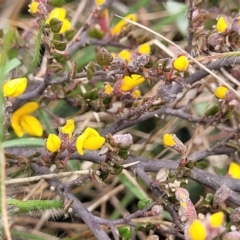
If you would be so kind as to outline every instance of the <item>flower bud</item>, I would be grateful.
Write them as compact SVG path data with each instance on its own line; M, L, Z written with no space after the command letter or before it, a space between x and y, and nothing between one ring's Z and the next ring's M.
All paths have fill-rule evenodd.
M217 19L216 30L220 33L225 33L227 31L228 25L228 24L224 18L225 17L220 16L219 15Z
M183 72L187 70L189 65L189 63L187 57L184 55L180 55L176 58L175 58L172 64L173 68L178 71L181 72Z
M227 200L230 195L231 191L232 190L225 185L221 185L221 186L216 192L214 198L214 203L218 205L222 204L223 203Z
M239 224L240 222L240 207L236 208L230 215L230 218L231 222L235 224L235 223Z
M116 134L112 136L113 143L112 141L113 146L118 148L122 150L128 150L131 146L133 144L133 140L131 134Z
M61 141L60 137L54 134L49 134L49 135L46 142L46 146L47 150L51 152L55 152L59 150L61 145Z
M97 52L96 59L97 63L101 66L109 66L113 59L113 57L105 48L101 48L100 51Z
M16 97L20 96L23 92L25 92L27 85L27 79L25 78L16 78L18 79L14 79L10 80L3 85L3 93L5 97Z
M174 149L176 151L181 154L184 154L186 151L186 146L177 138L175 134L164 134L163 139L163 145L166 147L170 147Z

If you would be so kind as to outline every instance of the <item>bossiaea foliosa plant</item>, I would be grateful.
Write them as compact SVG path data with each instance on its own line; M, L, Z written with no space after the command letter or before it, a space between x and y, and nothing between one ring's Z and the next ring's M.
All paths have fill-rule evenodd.
M228 9L217 16L207 9L208 4L191 1L181 5L185 10L186 36L181 35L176 27L172 36L164 27L155 31L158 21L149 19L140 9L117 18L112 0L80 1L32 0L28 7L29 24L22 29L16 24L9 24L0 34L2 95L3 109L1 130L4 163L1 175L3 190L1 196L1 222L7 221L9 225L1 224L2 234L8 239L14 239L28 232L29 238L43 234L42 239L54 238L75 239L88 238L109 239L137 239L159 239L163 237L194 240L225 239L239 239L239 213L240 197L239 100L240 93L239 54L240 20L238 14ZM155 7L161 11L169 6L149 1L147 5L149 11ZM33 222L33 216L41 219L41 223ZM62 224L65 220L70 224L67 230ZM178 22L179 13L173 17ZM175 26L171 21L165 26ZM17 185L20 191L13 191Z

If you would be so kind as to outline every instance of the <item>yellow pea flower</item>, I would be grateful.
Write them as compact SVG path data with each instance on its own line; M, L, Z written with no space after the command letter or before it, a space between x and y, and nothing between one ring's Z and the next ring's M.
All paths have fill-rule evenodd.
M118 35L122 32L127 25L128 23L123 19L121 20L111 29L111 33L113 36ZM125 18L131 20L135 22L137 21L137 18L135 14L130 14L126 16L125 17Z
M225 33L227 31L228 25L228 24L224 18L225 17L219 16L217 20L216 29L219 33Z
M174 138L174 134L164 134L163 139L163 145L167 147L173 147L176 143L175 139Z
M54 134L49 134L49 135L46 141L46 146L47 150L51 152L55 152L59 150L61 145L61 141L60 137Z
M3 85L3 93L5 97L17 97L21 95L26 89L27 85L27 79L25 78L18 78L10 80Z
M72 138L72 135L75 128L75 124L73 119L68 119L70 120L67 120L66 124L61 128L61 132L64 134L68 134L70 139Z
M118 55L118 57L122 58L128 61L128 63L131 59L131 52L128 50L122 50Z
M180 72L186 71L188 69L189 63L187 57L185 55L181 55L179 56L174 60L172 64L174 69Z
M205 227L203 223L199 220L198 219L194 219L189 226L186 233L187 233L187 237L191 240L206 240L207 236L207 232Z
M49 24L51 19L55 18L61 21L62 21L62 26L59 32L59 33L63 33L65 32L71 28L71 24L69 20L65 18L66 16L66 10L63 8L56 8L52 10L47 19L46 22L47 23Z
M30 102L23 105L12 114L11 125L15 132L18 137L21 137L26 133L33 136L38 136L38 137L42 136L43 132L43 129L41 124L38 119L31 115L30 114L34 112L39 106L38 103L34 102Z
M36 15L39 11L39 2L35 1L32 1L34 2L30 2L32 3L28 5L29 9L29 11L28 9L29 13L33 14L31 15Z
M224 222L224 216L223 212L217 212L213 214L210 217L210 226L213 228L218 228L222 226Z
M150 45L147 43L143 43L145 44L140 44L142 45L138 46L137 51L141 54L150 54L151 50Z
M215 91L214 95L218 98L221 99L225 99L229 90L228 88L224 86L219 86L221 87L218 87Z
M139 85L145 81L145 78L140 75L136 74L132 74L130 78L130 76L125 76L122 80L120 90L124 92L127 92L135 87Z
M105 142L105 138L101 136L100 135L95 129L89 127L85 129L85 130L77 139L76 143L76 147L79 154L82 155L84 154L84 150L96 150L102 147L102 146Z
M240 165L234 162L231 162L229 168L228 173L227 175L233 178L240 179Z

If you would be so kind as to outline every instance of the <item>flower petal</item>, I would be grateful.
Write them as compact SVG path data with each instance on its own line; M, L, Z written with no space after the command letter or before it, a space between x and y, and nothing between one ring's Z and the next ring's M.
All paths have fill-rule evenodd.
M75 128L75 124L73 119L68 119L70 120L67 120L66 124L61 128L61 132L64 134L69 134L69 138L73 137L72 136L72 134Z
M167 147L173 147L176 143L176 141L174 139L174 135L172 134L164 134L163 139L163 145Z
M27 79L25 78L16 78L18 79L13 79L7 82L3 85L3 92L5 97L17 97L21 95L26 89L27 85Z
M76 147L79 154L82 155L84 154L84 149L89 150L95 150L101 147L105 141L105 138L101 137L100 134L94 129L89 127L85 129L85 130L77 139L76 143Z
M55 152L58 151L61 145L61 141L60 137L54 134L49 134L49 135L46 141L46 146L47 150L51 152Z
M233 178L240 179L240 165L234 162L231 162L229 168L228 172L228 176L232 177Z
M32 113L33 112L39 108L39 104L36 102L29 102L23 105L14 112L12 116L12 119L16 117L22 116L28 114Z
M185 55L181 55L177 57L173 62L173 64L172 64L174 69L181 72L186 71L189 65L189 63L187 57Z
M210 217L210 226L213 228L218 228L222 226L224 222L224 216L223 212L219 212L212 214Z
M130 90L139 85L145 81L145 78L140 75L136 74L132 74L130 78L130 76L125 76L122 80L121 86L120 89L121 91L126 92Z
M63 8L54 8L50 13L48 19L47 17L46 23L48 23L49 25L49 23L52 18L56 18L60 20L64 20L66 16L66 10Z
M15 121L17 122L12 122L12 124L11 125L15 133L18 137L22 137L24 134L23 130L19 123L19 121Z
M187 236L188 236L190 240L206 240L207 234L204 224L200 221L200 220L197 219L193 220L189 227L187 231Z
M127 22L123 19L119 21L111 30L111 34L113 35L117 35L121 33L124 29L128 23L129 22ZM137 21L137 18L135 14L130 14L126 16L125 17L125 18L131 20L135 22Z
M102 147L102 146L105 142L105 138L100 136L98 137L90 137L85 140L83 144L83 148L87 150L96 150Z
M131 52L128 50L122 50L118 55L118 57L122 58L128 61L128 63L131 59Z
M219 33L225 33L227 30L228 24L224 18L225 17L219 16L217 20L216 29Z
M71 24L69 20L68 19L64 19L63 22L62 26L59 32L59 33L63 33L70 29L71 28Z
M138 52L141 54L150 54L151 50L150 45L148 43L143 43L145 44L141 44L139 47L138 45Z
M31 115L25 115L20 117L20 124L23 129L26 133L30 135L35 136L41 137L43 133L43 129L41 124L38 119Z
M225 99L229 90L228 88L224 86L222 86L218 87L215 91L215 93L214 93L217 98L221 99Z
M32 3L28 5L29 9L29 13L33 14L31 15L36 15L39 11L39 2L33 1Z

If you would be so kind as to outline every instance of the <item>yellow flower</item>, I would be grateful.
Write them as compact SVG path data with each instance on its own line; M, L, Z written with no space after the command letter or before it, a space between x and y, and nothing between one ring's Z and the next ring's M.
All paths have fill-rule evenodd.
M69 20L64 18L66 17L66 10L63 8L57 8L53 9L49 15L49 16L45 22L49 24L51 19L55 18L61 21L62 21L62 26L59 32L59 33L63 33L70 29L71 28L71 24Z
M228 25L225 19L223 18L225 17L219 16L217 20L216 29L219 33L225 33L227 30Z
M14 79L10 80L3 85L3 93L5 97L17 97L21 95L26 89L27 85L27 79L25 78L16 78L18 79Z
M18 137L22 137L25 131L29 135L41 137L43 133L43 129L41 124L38 119L31 115L29 114L35 111L39 106L38 103L34 102L30 102L23 105L12 114L11 125L15 132Z
M60 137L54 134L49 134L49 135L46 141L46 146L47 150L51 152L55 152L58 151L61 145L61 141Z
M131 59L131 52L128 50L122 50L118 55L118 57L122 58L128 61L128 63Z
M223 212L219 212L212 214L210 217L210 226L213 228L218 228L222 226L224 222L224 216Z
M176 143L175 139L174 139L175 137L174 136L176 135L172 134L164 134L163 139L163 145L167 147L173 147Z
M233 178L240 179L240 165L236 163L232 162L231 162L229 167L228 174L229 176Z
M173 64L172 64L174 69L181 72L186 71L189 65L189 63L187 57L185 55L181 55L177 57L173 62Z
M113 91L113 90L110 84L105 84L104 87L104 94L108 95L112 95Z
M140 90L137 89L131 92L131 96L136 99L140 97L141 95L141 94Z
M76 143L76 147L79 154L82 155L84 154L84 150L96 150L102 147L102 146L105 142L105 138L101 136L100 135L95 129L89 127L85 129L85 130L77 139Z
M138 49L137 49L140 54L150 54L151 50L150 45L147 43L143 43L145 44L140 44L142 45L138 46Z
M215 93L214 93L217 98L221 99L225 99L227 94L229 90L228 88L224 86L222 86L218 87L215 91Z
M124 92L127 92L135 87L139 85L145 81L145 78L140 75L136 74L132 74L130 78L130 76L125 76L122 80L122 81L121 85L120 90Z
M73 119L68 119L70 120L67 120L66 124L61 128L61 132L64 134L68 134L69 135L69 139L73 138L72 137L72 134L75 128L75 124Z
M39 2L33 1L32 3L28 5L29 9L29 13L33 14L31 15L36 15L39 11Z
M114 37L114 35L119 35L122 31L126 27L128 23L123 19L121 20L111 29L111 33ZM135 14L130 14L126 16L125 17L125 18L131 20L135 22L137 21L137 18Z
M187 232L187 236L188 236L190 240L205 240L207 236L207 232L205 227L203 223L199 220L198 219L194 219L189 226Z

